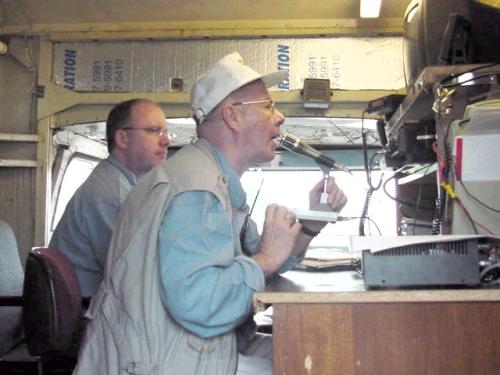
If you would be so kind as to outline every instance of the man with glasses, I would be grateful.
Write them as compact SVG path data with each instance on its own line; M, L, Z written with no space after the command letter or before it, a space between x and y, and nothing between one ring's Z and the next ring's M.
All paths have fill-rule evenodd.
M167 147L171 142L167 132L165 114L157 104L148 100L134 99L116 105L109 114L106 125L106 134L109 156L98 164L86 180L75 193L69 202L52 236L49 247L57 249L66 255L74 266L79 280L83 296L88 297L95 294L102 279L107 252L116 216L128 192L135 186L138 179L165 159L167 154Z
M191 102L197 126L198 141L185 147L143 179L127 199L119 216L111 244L104 280L86 315L93 320L88 325L75 374L116 374L123 368L132 374L220 375L229 374L271 374L271 337L256 336L253 319L252 294L263 289L267 277L290 268L300 260L311 240L326 223L316 222L299 223L292 212L285 207L273 203L267 208L262 235L258 235L255 223L248 218L249 208L239 178L250 166L273 159L284 117L275 106L266 88L285 80L287 73L283 71L262 75L245 65L239 53L232 53L219 61L194 83ZM328 202L333 210L339 210L346 204L346 198L332 179L327 185ZM310 193L311 206L318 204L323 185L321 180Z

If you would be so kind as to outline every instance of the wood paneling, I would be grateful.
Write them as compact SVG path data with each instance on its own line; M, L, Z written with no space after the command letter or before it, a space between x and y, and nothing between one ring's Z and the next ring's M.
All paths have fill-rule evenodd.
M500 347L500 337L497 333L497 323L500 316L500 302L418 302L412 303L344 303L334 304L275 304L273 320L274 348L274 374L285 375L317 374L364 375L384 374L425 375L451 374L456 375L495 375L500 373L500 357L497 352Z
M352 330L351 309L350 305L306 304L276 304L273 308L273 349L274 373L295 375L308 374L353 374Z

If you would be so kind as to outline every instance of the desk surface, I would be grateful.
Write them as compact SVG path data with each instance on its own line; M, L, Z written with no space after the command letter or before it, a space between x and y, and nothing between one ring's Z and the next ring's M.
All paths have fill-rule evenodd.
M500 314L500 289L366 290L361 275L354 272L321 272L291 271L268 281L265 291L255 294L256 308L261 308L266 304L273 304L273 374L309 375L313 374L344 375L400 374L411 375L439 375L443 374L466 375L474 374L497 375L500 367L500 357L492 355L500 346L500 338L492 323Z
M366 290L362 277L359 273L352 271L321 272L317 271L289 271L279 276L273 277L267 281L265 290L254 294L255 305L278 303L344 303L415 302L445 302L478 301L500 301L500 288L473 289L469 288L459 289L412 289Z

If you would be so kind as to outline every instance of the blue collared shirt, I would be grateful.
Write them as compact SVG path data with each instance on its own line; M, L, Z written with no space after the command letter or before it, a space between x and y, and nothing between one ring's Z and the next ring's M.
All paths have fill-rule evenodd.
M92 296L96 293L103 276L105 262L114 224L120 208L129 191L136 185L136 176L113 156L109 156L100 162L85 181L77 190L68 203L62 216L52 236L49 247L57 249L67 256L75 268L83 296Z
M252 294L263 289L265 283L263 271L256 262L239 251L239 229L249 209L246 203L246 194L243 189L238 175L219 151L214 148L214 155L226 178L233 215L232 223L225 213L221 203L212 193L204 191L190 191L179 194L172 201L164 217L159 234L159 247L162 299L174 319L186 329L202 337L212 337L232 330L244 321L252 311ZM246 247L251 252L255 252L260 238L255 225L251 220L246 236Z

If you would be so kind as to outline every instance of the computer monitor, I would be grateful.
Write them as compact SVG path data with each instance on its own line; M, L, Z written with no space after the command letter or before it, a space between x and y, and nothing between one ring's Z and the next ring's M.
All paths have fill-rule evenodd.
M425 66L482 63L500 63L500 49L497 45L500 38L500 9L472 0L412 0L406 10L404 20L404 68L407 87L413 85ZM458 54L453 56L454 50ZM464 49L457 52L460 48Z

